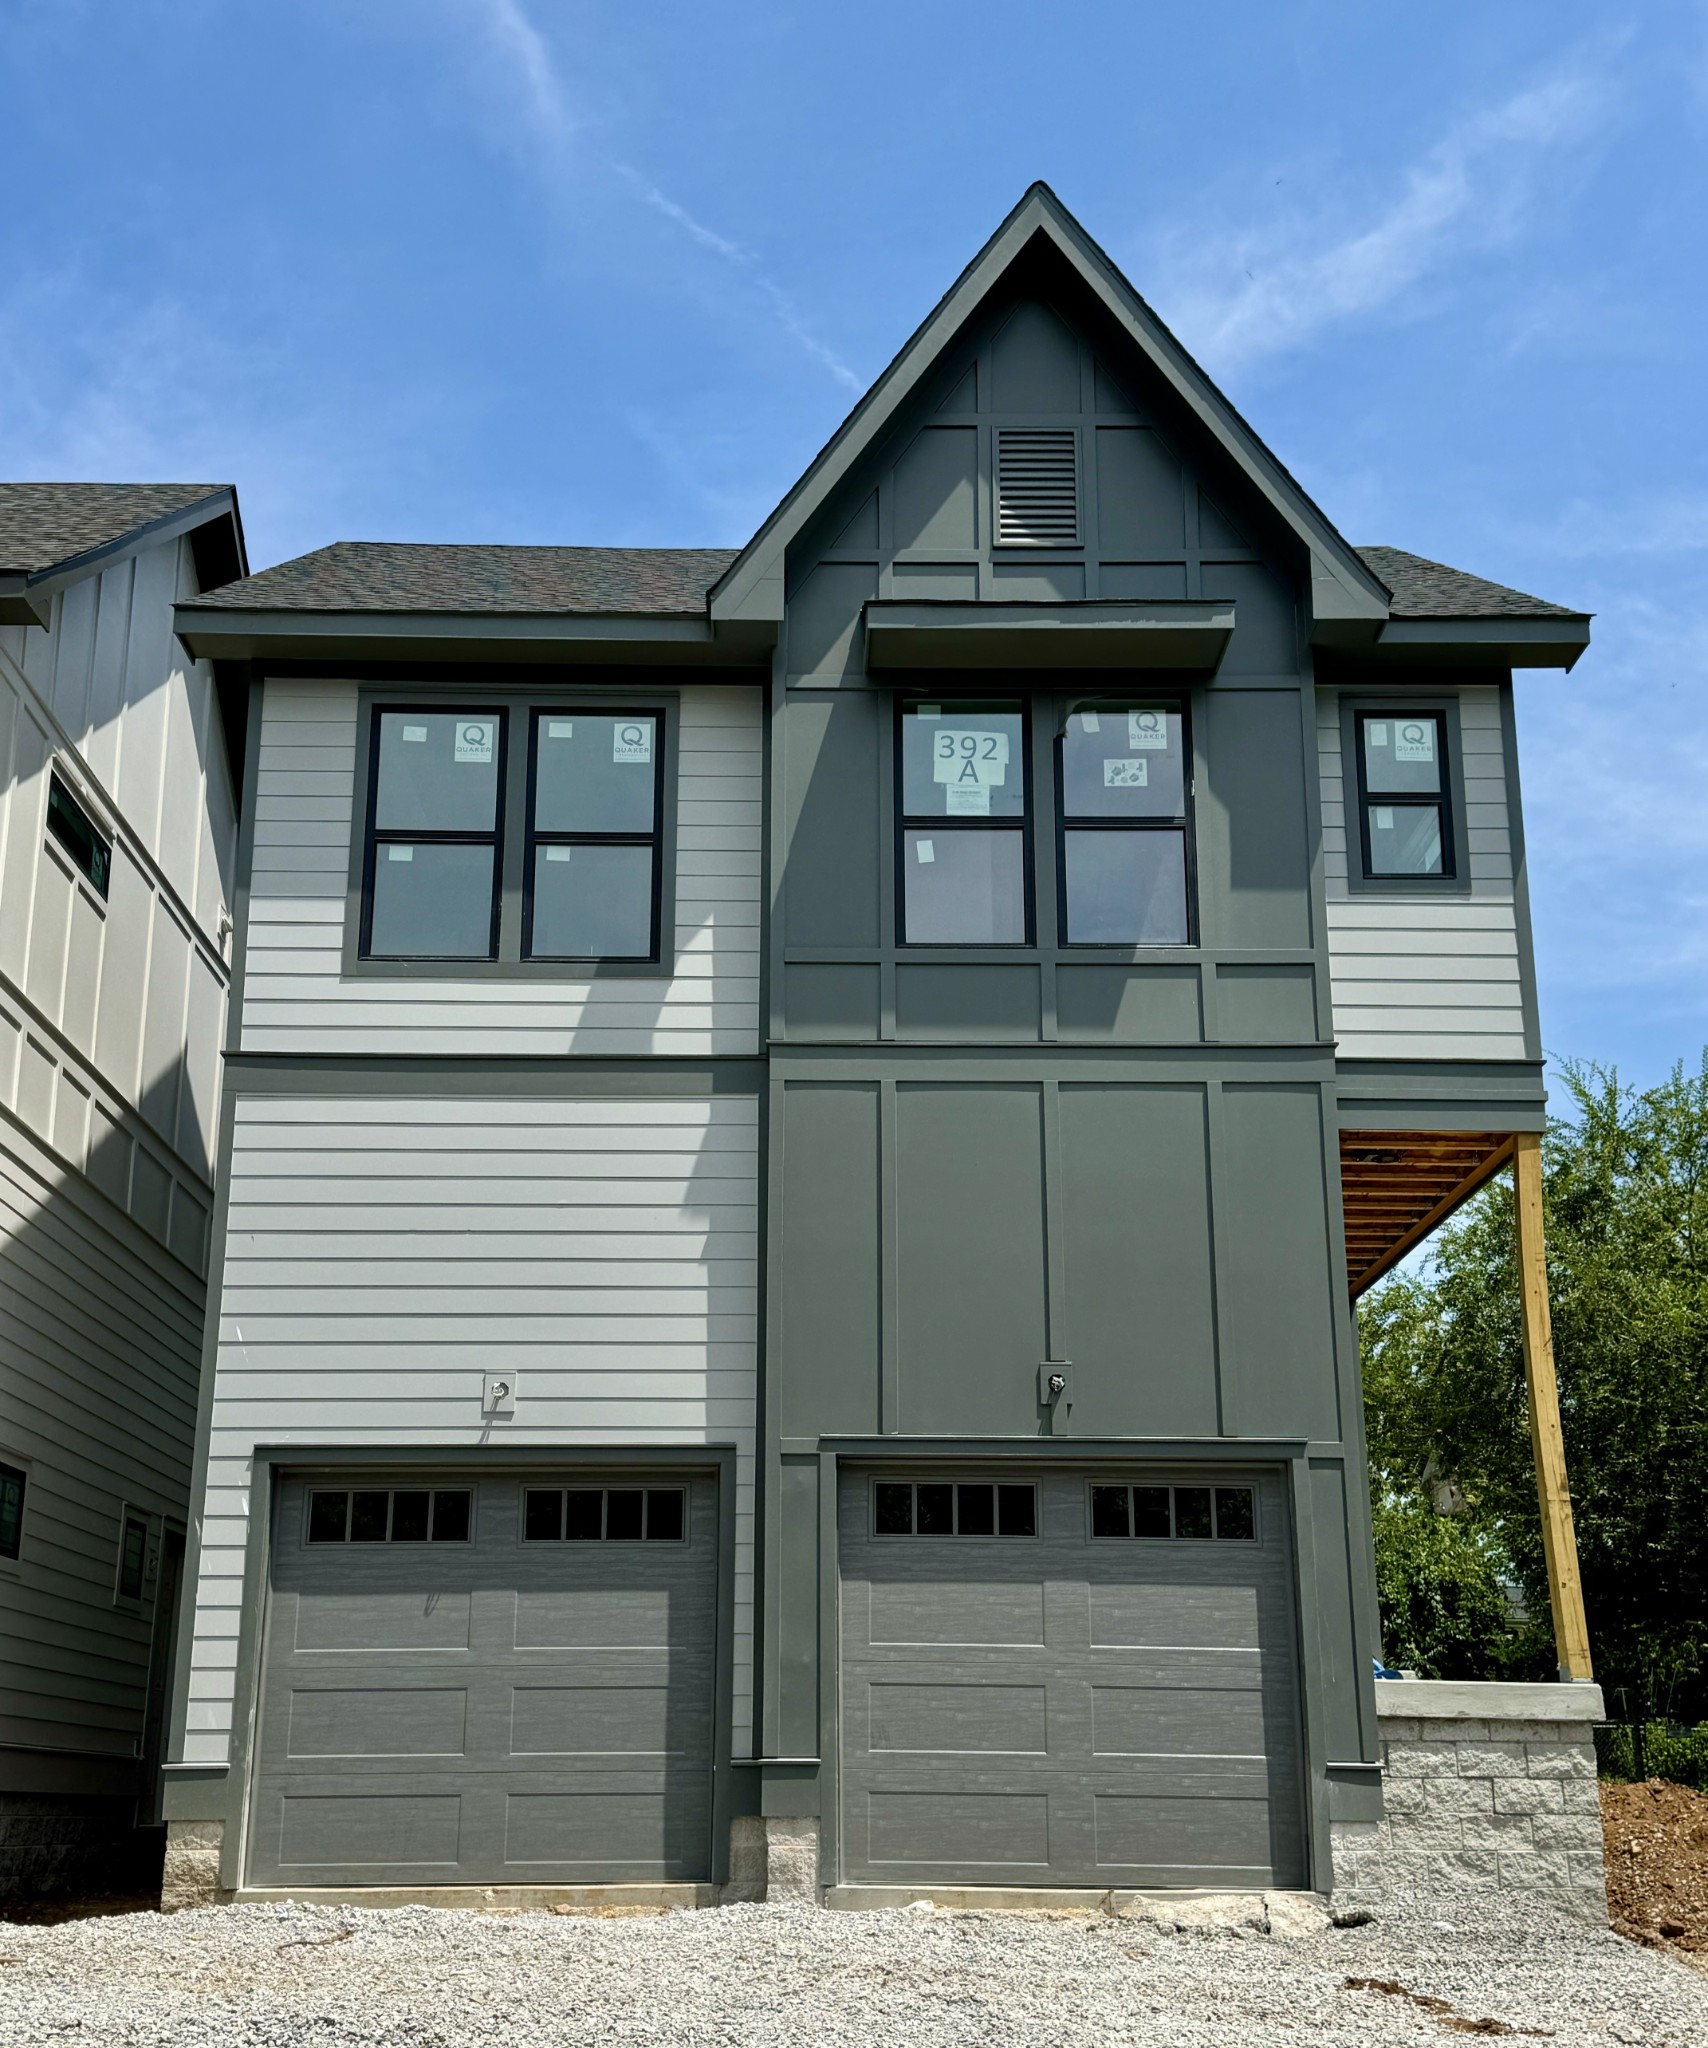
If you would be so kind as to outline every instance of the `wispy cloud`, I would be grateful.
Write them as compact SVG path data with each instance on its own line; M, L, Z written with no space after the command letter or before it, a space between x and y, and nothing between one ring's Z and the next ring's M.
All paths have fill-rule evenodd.
M458 0L472 11L490 52L523 87L539 171L554 183L570 174L565 155L581 124L572 112L569 92L549 45L518 0ZM813 329L789 293L770 275L756 252L704 222L635 167L619 160L605 159L603 167L616 174L638 201L675 225L693 244L718 258L741 277L778 326L843 387L856 395L865 389L864 381Z
M1563 559L1596 561L1612 556L1666 557L1708 552L1708 492L1696 489L1674 489L1655 493L1638 503L1578 500L1564 506L1548 524L1516 531L1513 536L1525 549Z
M1177 229L1161 245L1158 301L1193 350L1222 374L1300 346L1329 324L1377 311L1466 256L1509 243L1527 224L1566 154L1608 118L1614 95L1605 71L1581 61L1455 123L1402 175L1397 192L1384 203L1341 199L1263 225L1226 229L1217 234Z

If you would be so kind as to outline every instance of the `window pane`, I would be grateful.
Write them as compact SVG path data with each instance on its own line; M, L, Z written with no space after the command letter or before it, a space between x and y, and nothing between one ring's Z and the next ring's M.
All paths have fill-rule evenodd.
M1022 708L1016 699L981 703L969 701L905 705L902 724L903 808L908 817L977 816L1021 818L1025 807Z
M1060 742L1064 815L1071 817L1177 818L1185 815L1185 778L1182 715L1165 705L1135 703L1086 706L1071 712Z
M912 1487L909 1483L879 1482L875 1488L875 1534L912 1534Z
M1249 1488L1217 1488L1215 1494L1216 1534L1219 1539L1252 1539L1255 1533L1254 1500Z
M1366 787L1370 793L1439 793L1441 789L1441 724L1435 715L1402 715L1392 718L1364 718L1362 722Z
M1006 1537L1030 1537L1036 1535L1036 1492L1032 1484L1006 1484L998 1487L998 1520L999 1534Z
M1024 840L1020 830L931 831L908 828L903 836L905 942L912 944L1024 944L1026 930L1024 892Z
M641 1540L643 1532L643 1495L639 1489L610 1489L606 1496L606 1535L609 1540Z
M1143 1538L1168 1538L1172 1532L1168 1487L1140 1487L1134 1488L1134 1535Z
M563 1493L556 1489L527 1489L525 1497L524 1541L556 1541L561 1539L563 1522Z
M0 1557L17 1560L21 1551L21 1528L26 1475L18 1468L0 1465Z
M652 714L626 718L577 712L541 715L537 721L534 829L544 832L651 833L654 823L658 721Z
M916 1534L950 1536L953 1532L953 1487L948 1484L919 1484L917 1488L917 1511Z
M566 1534L568 1540L600 1540L603 1533L603 1495L599 1489L572 1489L567 1493Z
M1209 1538L1212 1534L1210 1492L1207 1487L1182 1487L1174 1489L1175 1521L1176 1535L1182 1538Z
M1092 1533L1095 1538L1126 1538L1129 1533L1128 1511L1129 1491L1125 1486L1094 1486L1092 1490Z
M350 1535L351 1541L385 1541L387 1534L387 1526L389 1497L385 1490L364 1490L353 1493Z
M499 714L490 712L381 712L374 824L381 830L449 832L487 832L496 828L502 724Z
M958 1533L964 1536L993 1536L996 1528L994 1487L988 1485L962 1485L957 1488Z
M340 1492L315 1492L310 1499L308 1538L310 1543L341 1542L345 1539L348 1513L348 1494Z
M1375 875L1439 875L1444 872L1439 809L1436 804L1414 805L1371 803L1368 808L1371 873Z
M470 1536L471 1494L467 1489L438 1491L434 1495L432 1540L436 1542L466 1542Z
M1185 944L1188 936L1184 833L1165 830L1066 831L1063 836L1068 942L1096 944Z
M647 1494L645 1537L649 1540L681 1541L684 1531L684 1495L679 1489L650 1489Z
M143 1591L146 1544L146 1526L140 1522L127 1519L124 1526L118 1590L122 1598L140 1599Z
M535 847L530 956L537 958L649 957L652 950L653 849L648 845L544 845Z
M108 896L110 873L110 847L81 806L55 774L50 777L47 816L48 828L104 899Z
M425 1490L397 1490L393 1497L391 1541L425 1542L429 1535L430 1494Z
M391 958L438 957L485 959L493 956L494 849L491 845L381 843L375 847L370 956Z

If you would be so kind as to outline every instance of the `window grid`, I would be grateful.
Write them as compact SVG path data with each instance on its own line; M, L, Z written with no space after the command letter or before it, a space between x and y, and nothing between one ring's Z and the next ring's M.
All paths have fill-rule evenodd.
M391 703L374 705L371 718L360 942L362 959L399 959L496 960L499 954L505 854L505 792L508 769L508 719L502 706L397 705ZM491 830L382 827L377 820L384 724L387 719L405 719L411 714L495 726L496 792ZM488 947L485 954L375 953L372 948L376 872L381 861L391 858L391 848L462 845L492 849L492 883Z
M312 1489L309 1498L306 1535L308 1543L413 1542L466 1542L470 1540L472 1495L468 1488L382 1488Z
M652 791L651 823L645 832L600 832L542 828L537 824L541 735L548 720L606 717L622 720L630 716L623 707L578 705L555 708L534 707L530 717L526 826L523 865L523 916L521 951L524 959L631 958L639 962L657 961L660 953L664 850L664 716L656 707L633 712L633 723L650 728ZM640 953L591 956L534 952L534 915L537 855L541 847L630 846L651 850L650 918L646 949Z
M1441 711L1357 711L1354 724L1360 843L1364 880L1428 882L1456 880L1456 869L1448 757L1448 722ZM1434 866L1383 865L1377 838L1392 831L1393 815L1403 812L1432 818L1436 830L1437 860ZM1424 788L1394 772L1385 788L1372 778L1369 755L1374 732L1382 735L1384 749L1391 733L1397 754L1401 734L1407 734L1413 748L1427 742L1434 774L1434 789Z
M688 1540L686 1489L679 1487L633 1487L527 1487L524 1493L523 1540L527 1542L589 1541L664 1541L682 1543Z
M1251 1486L1093 1483L1090 1489L1091 1534L1094 1540L1255 1540L1257 1533L1255 1492Z
M1038 1534L1036 1485L1031 1482L994 1482L908 1481L879 1479L872 1484L873 1529L876 1536L1031 1538Z

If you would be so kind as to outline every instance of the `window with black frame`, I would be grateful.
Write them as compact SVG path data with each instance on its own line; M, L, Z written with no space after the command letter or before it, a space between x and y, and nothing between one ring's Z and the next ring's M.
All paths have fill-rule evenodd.
M660 719L656 713L621 714L578 709L535 712L532 723L530 797L524 892L523 957L535 959L653 959L658 951L663 791Z
M1069 945L1160 945L1189 943L1187 733L1179 705L1158 701L1099 699L1070 709L1057 740L1062 938Z
M907 945L1026 945L1031 937L1029 815L1025 709L1019 699L937 700L903 699L899 707L900 939Z
M1364 874L1369 879L1450 879L1455 874L1446 754L1446 720L1440 712L1358 713L1357 742Z
M0 1559L17 1562L21 1555L21 1543L27 1475L22 1468L0 1460Z
M498 946L505 723L502 710L375 710L371 741L370 798L361 955L377 959L493 960Z

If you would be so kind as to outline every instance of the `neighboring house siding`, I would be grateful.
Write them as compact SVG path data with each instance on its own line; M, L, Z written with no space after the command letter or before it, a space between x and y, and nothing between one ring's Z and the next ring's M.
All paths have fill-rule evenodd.
M686 1055L751 1054L757 1049L762 827L761 693L750 687L689 685L681 691L680 764L677 804L675 975L665 981L604 976L585 982L508 979L340 979L354 813L358 696L356 684L270 681L265 685L242 1031L244 1051L320 1053Z
M228 1757L254 1445L406 1445L478 1459L481 1445L737 1445L734 1745L741 1756L751 1743L752 1576L757 1294L757 1100L468 1097L395 1100L244 1098L236 1104L220 1331L184 1759L218 1764ZM481 1416L482 1376L515 1374L516 1415L496 1422Z
M1496 1060L1528 1058L1521 970L1521 939L1498 687L1472 684L1458 691L1469 892L1432 896L1353 892L1347 878L1359 858L1354 793L1345 788L1340 697L1332 689L1318 692L1318 744L1323 816L1323 854L1336 1036L1341 1057Z
M152 1615L114 1606L121 1506L155 1516L183 1517L189 1484L204 1304L203 1285L19 1129L0 1120L0 1453L28 1461L23 1552L19 1564L0 1562L0 1745L130 1759L142 1730Z

